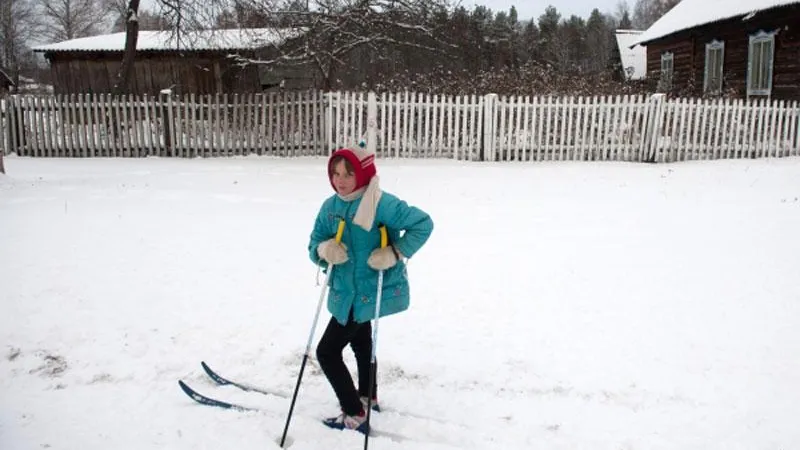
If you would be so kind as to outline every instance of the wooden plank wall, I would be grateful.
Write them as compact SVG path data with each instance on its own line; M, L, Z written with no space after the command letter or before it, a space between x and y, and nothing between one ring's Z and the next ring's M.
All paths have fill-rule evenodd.
M762 30L768 32L779 30L776 39L772 98L783 100L800 100L800 5L793 5L757 14L753 18L744 21L740 18L723 21L679 33L662 40L652 42L647 45L647 76L657 80L660 75L660 63L661 53L670 51L675 54L674 67L675 73L674 84L679 88L686 88L690 80L694 79L694 89L684 93L702 97L705 65L705 45L713 40L725 41L724 70L724 90L729 91L739 98L747 97L746 87L749 47L749 36Z
M219 93L256 93L261 92L258 68L253 65L241 68L224 56L211 53L196 53L180 56L175 53L143 53L137 59L134 65L134 75L130 82L128 92L132 94L158 95L161 90L168 88L179 94L187 94L192 93L200 95ZM55 94L86 93L90 94L111 93L121 62L121 55L101 52L64 52L49 55Z

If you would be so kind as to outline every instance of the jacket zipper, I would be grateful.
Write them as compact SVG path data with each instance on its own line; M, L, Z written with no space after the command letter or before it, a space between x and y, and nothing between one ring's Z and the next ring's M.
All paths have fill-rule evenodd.
M351 278L353 289L353 295L351 307L354 318L355 316L355 306L358 299L358 287L356 281L355 249L352 231L352 222L349 223L351 229L348 233L348 241L349 247L354 256L353 261L353 268ZM350 212L353 206L353 202L348 202L348 203L345 215L345 219L346 223L350 220Z

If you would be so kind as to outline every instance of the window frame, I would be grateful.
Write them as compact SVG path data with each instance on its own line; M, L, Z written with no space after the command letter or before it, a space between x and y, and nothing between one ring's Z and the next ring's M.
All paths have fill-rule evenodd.
M770 96L773 82L774 72L775 36L777 32L766 32L762 30L755 34L749 35L748 56L747 83L747 96ZM755 55L755 49L760 47L759 60L760 64L759 79L754 79L754 72L756 61L754 61ZM769 55L765 56L763 49L764 44L769 44ZM760 82L758 86L752 86L756 81Z
M662 90L666 91L670 91L673 87L674 65L674 53L668 51L661 53L661 66L659 84ZM666 62L669 62L668 66L668 70L665 68Z
M704 72L704 93L711 95L720 95L723 89L724 73L725 47L725 42L720 40L713 40L705 45L706 52ZM712 69L711 62L712 54L719 51L719 59L713 62L718 62L719 81L717 86L711 86L712 76Z

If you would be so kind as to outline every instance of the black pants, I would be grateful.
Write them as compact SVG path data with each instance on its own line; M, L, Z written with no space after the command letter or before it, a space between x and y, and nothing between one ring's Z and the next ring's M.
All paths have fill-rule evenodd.
M371 322L357 323L353 320L351 311L350 319L344 327L332 317L317 347L317 358L322 369L334 390L343 411L349 415L356 415L363 410L359 396L369 396L370 364L372 349L372 335ZM357 363L359 386L357 391L350 374L344 362L342 353L347 344L351 346ZM377 397L377 380L373 385L373 395Z

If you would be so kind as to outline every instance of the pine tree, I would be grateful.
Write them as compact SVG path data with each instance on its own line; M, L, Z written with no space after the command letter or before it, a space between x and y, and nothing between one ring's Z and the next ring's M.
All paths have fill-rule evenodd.
M626 10L625 10L620 20L619 24L617 28L620 29L628 30L633 28L632 22L628 11Z

